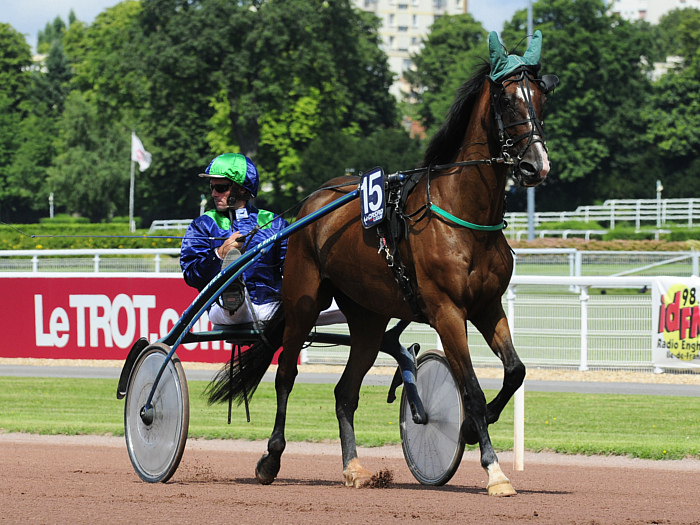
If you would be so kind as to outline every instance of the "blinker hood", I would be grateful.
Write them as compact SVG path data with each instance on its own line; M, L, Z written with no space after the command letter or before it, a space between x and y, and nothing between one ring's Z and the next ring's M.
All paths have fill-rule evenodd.
M515 55L508 55L505 51L500 41L497 33L493 30L489 35L489 50L491 71L490 76L493 81L498 82L507 77L519 68L526 67L538 67L540 59L542 42L542 34L540 30L536 30L526 51L522 57Z

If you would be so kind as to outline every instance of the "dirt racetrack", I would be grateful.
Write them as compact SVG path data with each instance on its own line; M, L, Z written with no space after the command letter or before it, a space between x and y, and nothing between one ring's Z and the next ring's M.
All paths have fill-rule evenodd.
M620 524L700 524L700 460L646 461L615 457L605 458L526 453L524 472L513 472L510 453L500 453L501 465L520 494L510 498L489 497L485 491L486 479L475 452L467 452L454 478L444 487L423 487L414 480L405 463L399 446L359 450L364 465L372 471L391 470L394 482L387 488L348 489L341 484L340 444L288 444L277 481L269 486L260 486L253 477L254 465L264 448L265 442L215 441L189 440L179 470L167 484L145 484L136 475L130 463L123 438L87 436L42 436L0 433L0 523L43 523L236 524L324 524L453 523Z

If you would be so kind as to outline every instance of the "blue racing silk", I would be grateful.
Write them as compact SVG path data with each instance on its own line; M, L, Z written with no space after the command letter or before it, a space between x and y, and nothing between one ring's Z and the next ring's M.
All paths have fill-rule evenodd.
M211 210L192 221L183 239L180 256L180 262L186 284L200 291L222 270L222 261L215 252L233 232L238 231L245 236L257 226L261 227L251 238L246 238L246 247L251 248L287 227L289 223L280 217L276 217L270 212L258 209L248 202L245 208L231 211L232 218L227 212L221 213L215 210ZM283 264L287 246L287 240L275 243L271 250L242 274L251 300L256 304L264 304L279 300L282 283ZM208 237L219 237L223 240L212 240Z

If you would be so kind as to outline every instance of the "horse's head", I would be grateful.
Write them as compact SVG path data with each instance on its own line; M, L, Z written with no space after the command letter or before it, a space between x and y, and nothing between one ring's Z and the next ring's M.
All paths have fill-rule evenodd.
M559 81L555 75L539 76L542 35L538 29L534 35L526 52L522 57L506 54L495 32L490 32L489 41L491 72L489 77L493 114L501 147L501 154L513 167L513 174L522 186L535 186L544 180L550 169L547 149L544 137L544 128L543 115L548 93L553 91Z

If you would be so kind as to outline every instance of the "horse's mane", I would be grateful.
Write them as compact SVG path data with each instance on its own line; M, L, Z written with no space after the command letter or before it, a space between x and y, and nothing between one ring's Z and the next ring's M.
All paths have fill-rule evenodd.
M476 101L482 88L485 78L490 72L490 64L485 61L468 80L463 83L459 90L443 124L430 141L425 151L422 167L426 167L430 165L448 163L453 161L460 147Z

